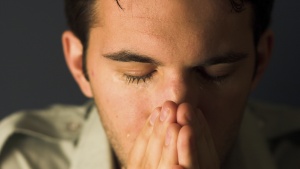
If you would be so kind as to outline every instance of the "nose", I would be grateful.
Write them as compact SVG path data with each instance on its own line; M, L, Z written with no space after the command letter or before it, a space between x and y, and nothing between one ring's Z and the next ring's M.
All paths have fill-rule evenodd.
M196 101L197 92L195 89L193 92L192 84L192 80L189 79L188 74L184 73L173 73L173 74L166 77L164 79L162 87L163 100L169 100L174 102L178 104L185 102L187 102L193 105Z

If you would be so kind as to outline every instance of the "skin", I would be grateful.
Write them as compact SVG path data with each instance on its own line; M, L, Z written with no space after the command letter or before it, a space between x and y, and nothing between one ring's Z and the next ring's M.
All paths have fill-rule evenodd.
M85 79L82 68L82 44L72 32L67 31L62 35L65 56L69 69L83 92L87 97L94 98L103 126L122 167L130 168L218 168L224 164L237 135L249 93L257 84L268 62L271 52L273 37L271 31L266 31L262 36L257 46L254 46L252 24L252 6L246 3L246 10L241 13L232 12L230 3L226 1L209 0L185 1L176 0L172 1L163 0L159 1L119 1L124 9L120 9L114 1L102 0L96 4L96 23L90 30L89 45L87 51L87 64L89 80ZM220 56L227 58L229 54L241 58L227 63L217 63L211 61ZM124 57L133 56L130 54L146 56L148 60L144 63L137 61L124 61ZM254 76L255 62L255 54L257 58L257 70ZM162 118L164 112L168 112L166 118ZM136 78L143 77L142 81Z

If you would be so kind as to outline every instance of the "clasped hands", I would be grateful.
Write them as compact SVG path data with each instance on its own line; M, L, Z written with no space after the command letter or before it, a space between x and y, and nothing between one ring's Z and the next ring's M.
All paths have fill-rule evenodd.
M170 101L166 101L163 106L155 109L148 119L137 138L135 143L132 148L128 160L126 169L219 169L220 167L219 160L211 134L206 120L203 114L200 110L195 110L189 103L183 103L179 105Z

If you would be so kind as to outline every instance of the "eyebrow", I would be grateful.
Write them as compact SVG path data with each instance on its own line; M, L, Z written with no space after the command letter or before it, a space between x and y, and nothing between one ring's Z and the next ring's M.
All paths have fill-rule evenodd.
M209 58L202 63L201 66L207 66L219 64L228 64L237 62L242 60L246 58L247 58L248 54L244 53L230 52L226 53L221 55L219 55L212 57Z
M143 55L135 53L125 50L114 53L106 54L105 54L102 56L111 60L122 62L135 62L146 63L153 64L158 66L162 65L162 63L148 56Z
M111 60L122 62L136 62L153 64L157 66L159 66L163 65L162 63L148 56L135 53L125 50L124 50L117 52L113 53L105 54L102 56ZM205 60L199 65L197 66L207 66L219 64L228 64L237 62L242 60L246 58L248 55L245 53L228 52L228 53L211 57L210 57Z

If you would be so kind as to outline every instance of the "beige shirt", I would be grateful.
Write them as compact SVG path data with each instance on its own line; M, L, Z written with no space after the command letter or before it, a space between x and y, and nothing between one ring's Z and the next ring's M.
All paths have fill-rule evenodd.
M90 102L82 106L76 106L56 105L44 110L18 112L6 118L0 122L0 168L3 169L98 169L114 169L112 151L108 141L104 130L101 125L97 111L93 103ZM250 103L246 109L237 143L230 157L229 169L300 169L300 110L279 106L272 106L256 103Z

